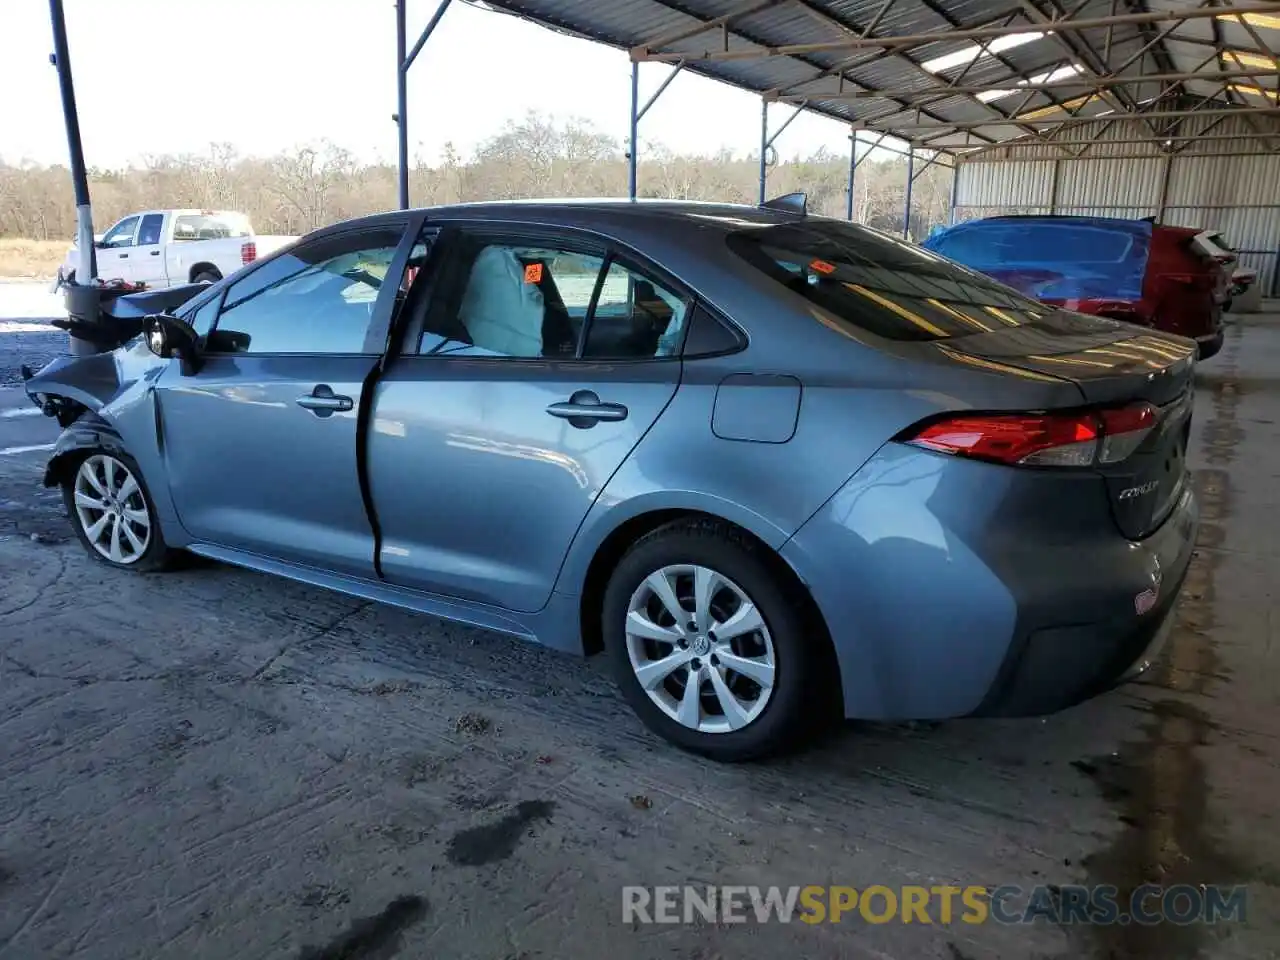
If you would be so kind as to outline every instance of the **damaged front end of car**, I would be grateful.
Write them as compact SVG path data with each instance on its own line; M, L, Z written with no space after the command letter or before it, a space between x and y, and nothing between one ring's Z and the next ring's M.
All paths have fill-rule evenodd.
M117 395L124 385L141 372L131 358L120 355L119 350L142 335L147 317L170 313L209 287L205 284L194 284L154 291L128 292L128 287L82 286L67 284L63 287L68 316L51 321L53 326L67 331L71 349L35 372L25 364L21 370L26 393L45 415L54 418L65 429L86 411L96 412Z

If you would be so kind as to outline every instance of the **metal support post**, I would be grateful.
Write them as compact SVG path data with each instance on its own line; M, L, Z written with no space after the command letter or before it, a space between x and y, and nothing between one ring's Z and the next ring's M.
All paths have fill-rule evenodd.
M50 59L57 70L68 146L76 209L78 260L76 270L77 284L90 286L97 276L96 258L87 174L83 155L62 0L50 0L50 13L53 32L54 54Z
M912 194L914 179L914 170L915 148L911 145L908 154L907 181L906 185L904 211L903 239L910 240L910 220L912 205Z
M858 141L856 129L850 136L851 143L850 158L848 170L846 208L846 220L853 221L855 176L858 163L857 156L857 149Z
M679 62L644 104L639 107L639 61L632 61L630 124L628 159L629 163L629 198L633 200L637 198L638 164L638 124L675 78L683 69L685 63Z
M762 101L761 130L761 145L759 163L758 204L764 204L766 200L767 160L767 154L770 144L768 133L768 101Z
M407 107L406 30L405 7L408 0L396 0L395 6L396 16L397 102L396 116L398 144L398 199L399 209L409 209Z
M631 65L631 86L628 159L628 198L633 201L637 199L638 162L639 80L639 61L633 61Z
M960 161L957 159L953 159L952 167L953 171L951 182L949 201L949 224L954 225L956 221L956 214L958 191L958 178L960 166Z
M397 90L397 113L395 117L398 129L398 192L400 209L407 209L409 205L409 158L407 120L407 77L409 69L440 22L452 0L441 0L434 14L420 35L412 50L406 53L407 40L406 31L406 8L408 0L396 0Z
M807 105L806 101L797 106L793 112L770 137L768 130L768 100L763 100L762 105L761 138L761 148L759 182L759 201L762 205L766 200L767 165L767 157L768 151L776 140L803 111Z

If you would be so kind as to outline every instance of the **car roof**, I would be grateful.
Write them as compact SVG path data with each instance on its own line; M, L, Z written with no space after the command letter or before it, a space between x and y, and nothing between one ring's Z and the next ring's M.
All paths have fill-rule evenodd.
M966 226L987 223L1034 222L1048 224L1106 226L1127 228L1131 229L1138 225L1159 226L1151 221L1142 219L1083 215L1035 214L1010 214L965 221Z
M413 213L425 213L430 219L445 220L466 219L550 224L605 229L626 224L634 227L675 225L682 221L703 226L720 226L727 230L792 223L804 220L804 215L788 211L740 204L692 201L605 199L530 199L524 200L471 202L419 208L413 211L391 211L335 224L318 230L317 234L334 230L392 222Z

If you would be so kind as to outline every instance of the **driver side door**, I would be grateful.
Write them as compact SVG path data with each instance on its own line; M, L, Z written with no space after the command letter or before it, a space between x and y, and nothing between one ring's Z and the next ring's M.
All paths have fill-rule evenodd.
M96 255L99 279L109 282L115 280L131 281L135 275L131 256L134 252L137 229L141 218L135 215L125 218L114 225L104 236L99 245Z
M405 218L356 229L328 233L269 260L229 285L222 295L196 374L184 377L179 362L172 362L158 382L168 475L172 498L182 526L195 541L359 577L374 577L374 540L361 489L357 440L366 379L381 359L408 252Z

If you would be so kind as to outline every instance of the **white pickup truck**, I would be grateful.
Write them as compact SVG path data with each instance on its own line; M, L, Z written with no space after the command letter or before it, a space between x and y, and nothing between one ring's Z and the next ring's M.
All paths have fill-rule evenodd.
M105 281L121 280L155 289L197 282L213 282L249 263L294 241L297 237L256 235L247 216L237 212L184 209L136 212L121 219L96 240L98 277ZM72 278L79 258L74 244L58 273L59 281Z

